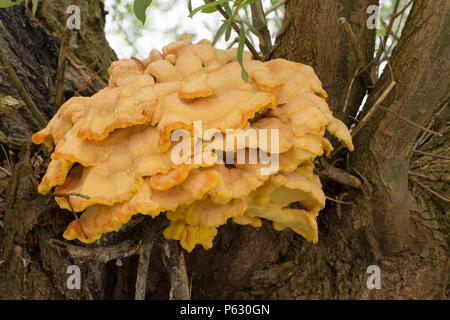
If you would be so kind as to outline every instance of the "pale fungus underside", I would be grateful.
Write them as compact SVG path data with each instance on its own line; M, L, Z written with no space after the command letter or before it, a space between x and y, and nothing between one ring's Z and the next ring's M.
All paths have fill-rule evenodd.
M271 220L276 231L289 228L314 243L318 242L317 216L326 203L319 178L313 171L315 158L331 152L333 147L324 136L326 128L350 149L354 150L347 127L332 115L325 100L327 95L311 67L281 59L265 62L253 60L250 54L244 53L244 65L249 75L249 83L241 79L241 67L237 61L235 49L227 50L214 49L207 39L192 45L190 37L183 34L180 40L164 47L162 53L154 49L146 60L124 59L111 64L109 86L90 97L72 98L63 105L45 129L33 135L33 142L54 149L48 169L39 186L39 192L45 194L53 190L59 194L80 193L90 198L71 196L70 201L75 211L84 212L80 219L83 231L77 221L72 222L63 234L66 239L91 243L99 239L103 233L117 231L137 213L154 216L164 213L171 222L164 232L165 237L177 240L189 252L199 243L207 249L212 247L217 228L231 219L235 223L260 227L262 219ZM198 163L178 163L173 159L172 152L177 142L171 141L172 132L182 128L193 134L195 121L201 121L203 131L216 130L225 134L227 130L276 129L280 132L276 147L272 143L256 145L270 154L277 151L279 160L278 170L270 175L263 175L260 170L266 164L238 164L228 165L215 160ZM222 151L236 155L239 149L222 143L224 151L209 147L212 141L200 139L200 151ZM71 209L65 197L56 197L60 208ZM294 209L288 205L295 202L301 203L303 209ZM246 144L244 148L247 155L254 146Z

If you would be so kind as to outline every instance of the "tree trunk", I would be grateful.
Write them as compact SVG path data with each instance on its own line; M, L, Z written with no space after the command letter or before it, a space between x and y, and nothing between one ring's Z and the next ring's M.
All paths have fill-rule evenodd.
M283 25L271 55L312 65L328 91L330 108L347 124L351 124L365 95L370 92L361 115L366 115L393 80L397 83L355 138L355 150L346 161L336 161L342 168L360 177L364 183L363 192L326 179L322 181L326 195L354 204L329 203L319 216L319 244L310 244L289 230L277 232L266 222L260 230L251 227L228 224L220 229L212 249L197 248L190 254L185 255L188 275L192 280L192 298L295 299L444 299L448 297L449 216L448 161L428 154L449 155L448 107L449 75L449 2L444 0L415 0L400 40L386 69L373 88L368 86L367 79L355 79L347 104L348 108L343 112L348 90L359 66L346 35L339 26L339 18L345 17L352 27L366 61L370 62L374 54L375 31L366 28L366 8L377 0L340 1L288 0ZM86 256L97 259L75 258L70 253L81 248L64 247L58 240L72 216L59 209L51 198L37 195L36 184L48 161L48 154L26 146L15 158L17 162L9 179L0 179L0 193L9 182L0 199L0 210L4 207L4 229L0 228L1 255L0 261L0 299L134 299L140 241L150 233L155 235L148 273L146 299L168 299L170 291L170 278L163 261L161 230L165 223L163 218L136 217L118 233L108 234L88 249ZM0 44L36 103L48 119L53 115L54 93L59 44L63 26L60 15L64 14L68 1L46 1L38 13L38 20L30 18L23 6L0 10L0 18L8 31L0 33ZM106 43L103 32L104 16L100 0L90 0L81 4L84 28L73 33L64 89L66 98L84 86L81 94L90 95L106 84L105 69L116 57ZM18 138L28 137L39 128L23 106L14 116L1 115L0 131ZM66 284L68 267L75 264L81 268L81 290L69 290ZM370 290L367 285L367 267L377 265L381 271L381 290ZM95 249L120 244L124 258L99 256ZM19 97L0 69L0 95ZM422 125L442 133L443 137L427 134L398 116ZM346 154L340 152L331 160L346 159Z

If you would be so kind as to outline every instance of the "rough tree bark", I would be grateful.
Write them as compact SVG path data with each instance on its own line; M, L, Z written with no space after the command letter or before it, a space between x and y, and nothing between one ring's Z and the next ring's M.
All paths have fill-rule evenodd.
M364 184L364 192L323 179L325 194L354 204L346 205L329 202L319 217L319 244L311 245L290 231L275 232L267 222L260 230L229 224L220 229L213 248L207 251L199 248L185 255L189 278L192 278L192 298L348 299L425 298L446 299L449 293L448 236L450 230L448 181L450 176L448 161L425 154L449 155L449 112L446 106L449 89L449 3L445 0L415 0L403 33L390 61L396 85L355 138L355 151L347 158L346 153L338 153L333 160L342 168L360 177ZM59 239L71 216L57 208L52 199L37 195L35 183L42 171L39 158L48 159L48 154L25 147L15 158L17 162L9 178L0 179L1 207L4 227L0 229L0 283L0 298L27 299L61 298L80 299L134 299L140 240L150 232L157 234L151 252L146 299L168 299L170 290L170 278L163 264L160 231L164 223L162 219L137 217L119 233L109 234L82 253L48 239ZM330 108L349 125L368 90L359 79L355 81L346 112L342 112L347 92L358 65L347 38L339 25L339 17L345 17L352 27L367 62L373 57L375 32L366 28L366 8L377 0L340 1L288 0L283 25L271 55L309 64L314 67L329 94ZM47 1L36 19L31 19L22 6L0 11L0 18L8 31L0 33L0 43L35 101L49 119L52 114L59 42L63 25L60 19L69 3L64 1ZM85 24L93 27L73 34L64 90L66 99L82 86L82 95L89 95L106 84L105 70L115 56L106 44L102 28L104 21L100 0L80 1ZM23 108L13 116L0 115L0 130L18 138L28 137L38 126ZM386 70L370 92L362 114L366 114L392 82L390 68ZM382 290L369 290L366 285L366 267L376 264L382 269ZM82 268L82 290L68 290L66 269L73 263ZM8 82L6 75L0 69L0 94L20 98ZM124 257L98 255L95 250L111 245L123 246L119 250ZM442 133L442 137L428 135L401 119L398 115Z

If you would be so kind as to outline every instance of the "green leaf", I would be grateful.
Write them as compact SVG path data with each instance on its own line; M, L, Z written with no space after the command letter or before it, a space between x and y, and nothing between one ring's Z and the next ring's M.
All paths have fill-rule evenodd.
M33 16L35 15L37 8L39 0L32 0L32 12Z
M23 0L19 0L14 2L12 1L4 0L0 0L0 8L5 8L14 6L19 4L23 2Z
M380 29L377 29L377 36L384 36L386 33L386 29L384 28Z
M229 20L226 20L219 28L214 37L213 42L212 40L212 45L215 45L220 38L224 33L230 24Z
M206 14L212 13L217 11L217 6L214 6L210 8L206 8L200 11L203 13L208 13ZM208 0L203 0L205 4L209 4L211 2Z
M192 12L192 0L189 0L188 3L188 7L189 13L191 16Z
M234 7L242 6L241 5L243 0L235 0L233 6Z
M255 35L258 37L259 37L259 33L257 29L248 21L244 19L245 20L237 19L236 20L237 22L242 23L243 23L248 26L249 30Z
M152 0L134 0L134 12L136 16L142 23L143 24L145 24L146 18L146 10L150 5L152 2Z
M259 33L257 29L250 23L249 22L245 22L248 26L250 31L255 35L258 37L259 37Z
M225 34L225 41L229 41L231 35L232 29L232 25L230 21L229 24L227 27Z
M244 81L248 83L249 79L249 76L247 72L243 66L241 69L241 77Z
M237 53L237 58L238 62L241 66L241 76L244 81L247 82L249 81L249 76L243 65L243 52L245 44L245 35L243 23L241 21L240 26L240 31L238 48Z
M216 0L218 1L211 2L202 6L198 7L191 12L190 13L189 17L191 17L191 18L197 13L206 9L209 9L214 8L218 5L221 5L225 3L231 1L229 0Z
M229 2L227 2L223 4L223 7L228 16L231 17L233 14L231 9L229 5Z
M208 13L207 14L216 12L217 11L217 7L213 7L211 8L204 9L200 12L204 13Z

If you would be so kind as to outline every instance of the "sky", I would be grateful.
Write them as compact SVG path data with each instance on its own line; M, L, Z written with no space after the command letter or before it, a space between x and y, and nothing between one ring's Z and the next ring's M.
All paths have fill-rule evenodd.
M147 22L142 28L142 36L136 41L137 53L137 58L145 58L152 49L160 49L165 45L176 40L175 33L169 30L178 27L178 35L187 32L196 34L197 36L194 40L208 39L212 40L213 36L220 25L222 17L219 13L206 14L200 13L196 14L192 19L188 17L187 1L181 0L176 1L170 0L157 0L160 6L169 9L165 12L157 8L153 2L147 10ZM107 15L105 28L107 40L120 58L130 57L133 53L133 49L123 40L123 34L115 32L117 27L112 15ZM134 24L136 19L133 14L122 21L122 28L128 30L135 27ZM110 12L113 10L111 1L105 0L105 9ZM193 8L205 3L201 0L192 0ZM224 48L228 45L223 41L219 41L215 47ZM271 5L269 0L263 0L264 7L268 9ZM122 3L132 3L134 0L121 0ZM269 17L274 17L276 13L271 13ZM276 28L275 25L269 25L271 29ZM233 34L231 40L236 36Z
M187 0L154 0L147 10L147 20L145 25L143 26L132 13L126 12L125 5L132 4L135 0L105 0L105 8L107 12L114 12L113 3L119 3L119 7L125 12L123 20L117 21L111 13L106 16L106 23L105 30L107 39L111 46L115 51L119 58L127 58L131 56L135 56L141 59L146 58L152 49L160 49L164 46L177 39L180 35L186 32L197 35L193 41L198 41L202 39L207 39L212 40L216 31L219 27L223 18L218 12L210 14L198 13L192 18L188 18ZM281 23L283 13L281 8L277 12L273 12L267 16L273 40L274 40ZM133 39L136 36L134 50L125 40L125 33L131 33ZM393 0L380 0L381 6L385 8L392 8L393 4ZM215 47L225 49L227 45L224 40L219 40ZM205 3L202 0L192 0L193 9ZM271 7L271 0L262 0L265 10ZM254 45L255 48L259 48L258 40L253 35ZM133 34L133 31L139 30L141 34L137 36ZM408 0L401 0L400 9ZM231 40L238 36L233 32ZM386 61L381 66L380 70L384 69ZM118 32L119 28L123 29Z

